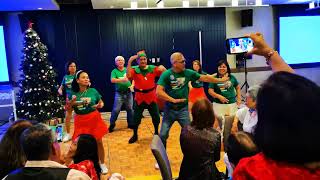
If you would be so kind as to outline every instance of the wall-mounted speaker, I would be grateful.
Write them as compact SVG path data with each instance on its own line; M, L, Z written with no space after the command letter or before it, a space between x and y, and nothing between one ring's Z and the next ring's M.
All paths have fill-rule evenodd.
M241 13L241 27L245 27L252 26L253 24L253 9L249 9L245 10L242 10Z

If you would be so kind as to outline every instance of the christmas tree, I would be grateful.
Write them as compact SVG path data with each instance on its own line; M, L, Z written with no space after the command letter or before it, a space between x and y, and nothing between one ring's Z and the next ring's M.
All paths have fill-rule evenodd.
M20 71L22 71L21 79L19 82L20 90L18 94L16 105L17 109L17 114L19 118L41 122L49 120L53 118L62 118L64 115L63 102L61 98L57 95L57 91L58 85L56 82L56 73L52 65L48 61L48 57L47 48L40 40L40 38L36 32L32 28L32 23L29 23L29 28L25 31L24 36L23 60L21 61Z

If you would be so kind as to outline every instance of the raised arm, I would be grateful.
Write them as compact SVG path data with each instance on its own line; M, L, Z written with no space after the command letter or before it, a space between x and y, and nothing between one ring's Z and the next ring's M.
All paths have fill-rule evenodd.
M253 33L248 36L249 37L253 40L254 44L254 48L247 54L253 54L262 56L266 57L268 63L271 67L274 72L280 71L284 71L292 73L294 73L294 71L282 58L278 53L278 52L269 47L269 46L265 41L262 34L260 33Z
M131 75L132 66L132 62L138 58L138 55L133 55L135 56L131 56L128 61L126 73L126 75L128 79L132 79L132 73Z

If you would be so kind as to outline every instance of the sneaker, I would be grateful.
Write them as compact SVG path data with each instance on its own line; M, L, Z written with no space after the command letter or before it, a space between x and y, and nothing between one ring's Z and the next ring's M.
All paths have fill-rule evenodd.
M106 174L108 173L108 169L105 164L100 164L101 172L101 173L105 175Z
M154 163L156 164L154 166L156 170L159 170L159 166L158 163Z
M65 133L64 137L63 138L63 142L67 142L71 140L71 137L69 133Z

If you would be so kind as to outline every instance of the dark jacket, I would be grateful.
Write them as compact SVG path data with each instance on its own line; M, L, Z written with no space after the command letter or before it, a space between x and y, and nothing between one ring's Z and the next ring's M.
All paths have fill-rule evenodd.
M180 141L181 147L184 157L180 169L179 180L212 180L221 179L220 174L215 165L215 162L219 160L220 158L221 137L219 132L212 128L208 128L201 130L199 130L191 126L186 126L181 130Z

